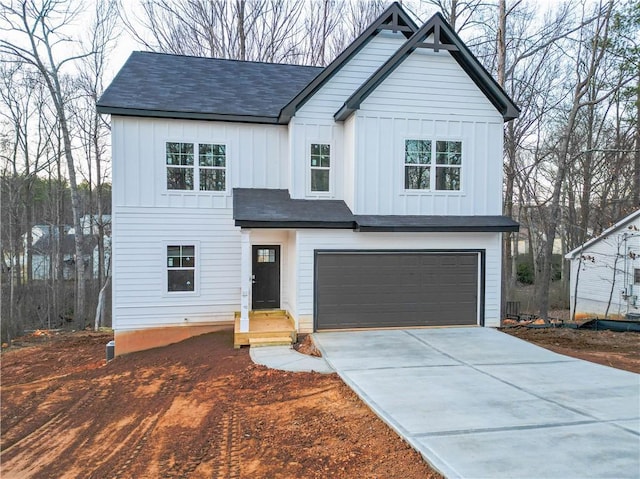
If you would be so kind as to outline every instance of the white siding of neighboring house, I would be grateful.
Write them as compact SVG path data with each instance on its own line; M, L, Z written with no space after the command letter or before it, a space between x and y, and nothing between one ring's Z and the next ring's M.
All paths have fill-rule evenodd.
M114 329L127 330L232 320L234 312L240 309L240 230L233 223L231 189L235 187L256 188L288 188L288 155L287 130L286 126L254 125L197 121L118 117L112 117L113 178L113 307ZM166 191L165 145L167 141L185 142L222 143L227 146L227 193ZM166 244L198 245L197 270L197 294L166 293Z
M500 325L501 263L501 235L493 233L468 233L464 234L450 233L360 233L347 230L299 230L296 235L298 288L297 295L297 316L302 333L313 329L314 262L314 249L392 250L421 250L464 249L477 250L482 249L486 250L485 303L485 325L495 327Z
M503 118L447 51L438 53L419 48L384 80L370 96L363 101L360 109L356 111L355 182L354 213L361 214L404 215L500 215L502 211L502 170ZM404 148L406 139L457 140L462 141L462 183L460 191L444 192L404 191Z
M623 317L628 313L640 313L640 284L634 284L634 269L640 269L640 217L631 223L631 229L625 226L587 247L581 252L577 253L571 261L570 288L570 305L573 313L577 279L578 285L575 311L578 318L591 317L604 317L611 296L608 317ZM581 261L581 256L586 258Z

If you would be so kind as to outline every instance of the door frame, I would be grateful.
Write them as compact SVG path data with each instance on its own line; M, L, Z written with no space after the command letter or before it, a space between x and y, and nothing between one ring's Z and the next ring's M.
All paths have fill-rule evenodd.
M278 262L279 276L279 286L278 284L279 292L279 309L282 309L283 299L283 250L284 250L282 242L258 242L251 244L251 291L250 302L251 310L254 310L253 286L254 274L253 270L254 266L254 248L259 247L279 247L279 258ZM271 309L270 307L265 309Z
M324 254L338 254L342 253L351 254L357 253L364 254L370 253L409 254L449 254L462 253L478 255L478 269L477 302L476 307L477 311L476 320L478 326L485 327L485 321L486 270L486 249L481 248L477 249L471 248L469 249L314 249L313 274L313 332L318 331L317 327L318 315L317 295L318 273L318 256Z

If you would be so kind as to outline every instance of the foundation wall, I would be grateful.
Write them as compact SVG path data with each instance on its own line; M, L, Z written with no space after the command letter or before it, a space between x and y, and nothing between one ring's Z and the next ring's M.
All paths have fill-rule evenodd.
M174 327L163 327L135 330L115 331L115 354L116 356L163 346L179 342L192 337L233 327L233 321L206 325L193 325Z

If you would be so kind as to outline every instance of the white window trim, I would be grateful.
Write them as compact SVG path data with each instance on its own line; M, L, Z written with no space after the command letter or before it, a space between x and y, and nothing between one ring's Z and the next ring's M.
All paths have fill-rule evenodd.
M401 172L400 176L401 182L401 187L400 194L403 196L419 196L423 195L438 196L466 196L464 189L465 154L465 140L459 137L435 136L428 137L424 135L403 136L401 147ZM405 189L405 169L406 165L405 146L407 140L412 140L431 141L432 155L432 162L428 165L430 169L430 185L435 185L436 177L436 145L437 141L446 141L451 142L456 141L462 143L461 150L460 181L460 190L438 190L433 188L427 189Z
M306 189L306 197L334 197L334 178L336 150L332 141L316 140L311 140L306 143L305 152ZM313 191L311 188L311 174L312 170L311 163L311 146L312 144L329 145L330 149L330 167L328 168L329 174L329 191ZM312 168L315 169L327 169L325 168Z
M229 165L230 151L229 142L220 140L195 140L191 138L181 139L166 139L161 143L161 148L163 156L162 187L162 194L167 195L190 195L213 196L230 196L231 192L230 183L230 169ZM189 190L167 189L167 167L171 166L166 164L166 147L167 143L190 143L194 145L194 190ZM207 190L203 191L199 189L200 183L200 170L198 154L199 154L199 144L225 145L225 190L216 191L212 190Z
M173 241L164 241L162 244L161 256L162 255L161 263L162 267L162 274L158 276L163 278L161 288L162 286L163 297L171 298L186 297L195 297L200 296L200 274L201 268L200 245L200 241L185 239L180 239ZM195 258L194 265L194 278L195 284L194 291L168 291L168 273L169 269L167 265L167 250L168 246L190 246L194 245L194 254Z

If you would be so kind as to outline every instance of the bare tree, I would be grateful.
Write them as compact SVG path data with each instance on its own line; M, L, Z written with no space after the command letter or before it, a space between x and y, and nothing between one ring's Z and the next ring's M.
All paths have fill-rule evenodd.
M68 108L70 100L70 92L64 90L63 70L66 65L91 55L93 51L76 54L62 53L65 45L69 45L71 40L64 32L64 28L78 17L81 9L72 7L64 0L21 0L12 2L0 11L0 31L5 32L4 38L0 39L0 53L13 58L17 62L23 62L35 68L49 93L60 127L71 191L71 203L75 232L76 289L75 316L77 326L83 328L85 324L85 271L82 226L80 221L81 207L76 177L76 163L74 156Z
M584 100L592 83L596 77L606 51L613 2L609 1L605 6L598 6L594 27L592 31L581 31L581 37L576 56L575 74L577 80L573 91L570 109L564 125L557 153L557 164L556 175L553 181L553 189L549 204L549 211L550 219L547 224L545 243L542 259L542 268L540 276L536 281L536 301L539 313L542 317L547 317L549 308L549 290L551 279L553 249L557 230L557 224L561 217L561 192L571 160L570 155L571 136L574 130L578 113L583 107L603 101L603 97L590 100Z

